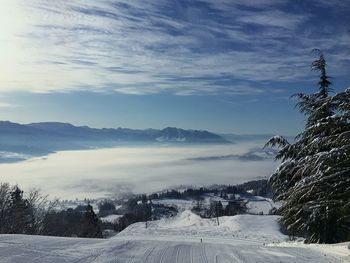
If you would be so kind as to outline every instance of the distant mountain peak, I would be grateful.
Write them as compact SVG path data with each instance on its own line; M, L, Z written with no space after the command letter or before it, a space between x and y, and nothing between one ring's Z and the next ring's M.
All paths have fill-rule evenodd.
M223 144L229 142L218 135L207 131L189 130L173 127L167 127L163 129L150 129L140 130L124 128L105 128L99 129L86 126L75 126L69 123L55 122L41 122L26 124L20 124L7 121L0 121L0 150L15 153L40 156L52 152L63 150L88 149L90 148L113 147L120 145L137 144L150 144L166 142L169 143L186 143L201 144L214 143Z
M62 128L67 127L78 127L80 126L75 126L69 123L57 122L36 122L38 123L33 123L27 124L27 126L38 127L64 127ZM87 127L89 126L84 126Z

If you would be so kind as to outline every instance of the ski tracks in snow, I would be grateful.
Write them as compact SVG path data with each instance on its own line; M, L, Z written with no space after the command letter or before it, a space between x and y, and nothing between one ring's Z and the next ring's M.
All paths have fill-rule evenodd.
M348 262L349 257L343 258L338 258L333 256L326 251L314 250L308 247L268 247L261 244L237 241L238 242L229 244L215 243L186 240L186 239L176 241L172 240L140 240L132 239L130 240L114 238L107 240L90 240L66 238L48 237L41 237L18 235L0 235L0 263L17 263L21 262L32 263L78 263L82 262L91 263L227 263L278 262L316 262L320 263L341 262Z

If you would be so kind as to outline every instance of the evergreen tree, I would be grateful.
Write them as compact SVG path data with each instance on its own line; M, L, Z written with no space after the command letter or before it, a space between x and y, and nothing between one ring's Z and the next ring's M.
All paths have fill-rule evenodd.
M100 227L98 218L94 211L93 212L93 207L89 204L88 204L85 212L82 224L82 228L81 232L80 237L95 238L102 238L102 232Z
M106 216L112 214L116 212L116 208L113 202L110 200L105 199L104 201L100 202L98 206L99 214L100 217Z
M276 158L283 161L270 179L275 192L275 199L285 201L279 211L282 216L282 223L292 236L297 235L306 237L306 242L328 243L349 240L350 236L350 125L349 90L334 96L330 96L330 82L326 72L326 62L324 56L319 50L314 50L319 53L319 58L312 63L312 69L320 72L319 88L318 92L308 95L301 93L296 95L299 100L297 105L300 111L306 115L307 119L304 131L297 136L295 142L291 144L282 137L276 136L268 141L267 146L280 146L281 148Z
M224 215L224 211L222 203L219 201L218 203L217 201L216 212L217 216L219 216L219 217Z
M231 216L239 214L243 214L245 213L247 209L246 204L242 201L231 201L229 202L228 202L227 206L226 206L224 211L226 216Z
M146 195L142 195L141 198L141 200L142 204L146 204L148 200Z
M23 198L23 191L17 186L15 186L10 195L10 205L8 211L8 215L7 219L9 220L8 233L15 234L24 234L29 232L31 220L31 213L29 205L27 200Z

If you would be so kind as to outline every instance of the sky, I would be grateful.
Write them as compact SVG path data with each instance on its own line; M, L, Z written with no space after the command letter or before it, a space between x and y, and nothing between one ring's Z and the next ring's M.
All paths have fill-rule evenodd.
M313 93L317 88L317 73L310 71L310 64L316 57L310 50L317 48L321 49L327 60L334 90L340 91L350 87L349 61L350 55L350 1L346 0L263 0L161 0L119 0L55 0L0 0L0 119L23 123L46 121L58 121L95 127L162 128L172 126L190 129L203 129L221 133L239 133L243 134L268 133L294 135L303 127L303 118L294 107L295 102L288 97L297 92Z

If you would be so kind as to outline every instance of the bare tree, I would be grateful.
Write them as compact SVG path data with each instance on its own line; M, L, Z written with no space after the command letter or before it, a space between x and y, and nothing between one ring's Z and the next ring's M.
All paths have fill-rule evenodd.
M44 224L46 215L52 211L57 206L58 200L49 200L48 195L45 195L41 194L39 189L33 189L31 190L30 190L26 197L31 212L30 216L31 220L30 229L30 233L28 234L41 234L44 228Z
M7 221L7 217L8 209L10 205L11 193L12 190L9 184L7 183L0 183L0 233L5 233L5 231L7 227L8 222Z

